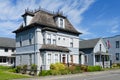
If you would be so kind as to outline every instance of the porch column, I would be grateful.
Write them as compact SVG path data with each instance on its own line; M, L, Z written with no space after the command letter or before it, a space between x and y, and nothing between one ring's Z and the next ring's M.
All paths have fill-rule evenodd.
M95 54L94 53L92 54L93 60L93 65L97 65L96 64L95 61L96 63L95 58Z
M100 65L103 67L101 63L102 62L101 57L101 53L100 56Z

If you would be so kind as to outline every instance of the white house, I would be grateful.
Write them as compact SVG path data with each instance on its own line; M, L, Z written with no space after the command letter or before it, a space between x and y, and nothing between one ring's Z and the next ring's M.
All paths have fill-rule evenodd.
M80 34L72 25L67 18L68 17L63 16L63 14L59 12L57 13L52 13L41 9L33 12L26 10L25 14L22 15L23 19L24 19L23 24L18 29L13 32L16 33L16 65L21 65L28 64L26 65L36 64L38 67L38 69L39 71L41 66L43 68L41 69L49 70L50 68L50 64L53 63L59 62L64 63L74 63L79 64L79 34Z
M80 50L80 60L81 60L80 62L81 64L90 65L94 65L92 66L97 65L98 65L102 67L110 67L110 58L109 60L110 54L109 55L108 51L104 42L102 38L97 38L97 39L83 40L79 42L80 46L79 50ZM81 59L82 58L82 61Z
M117 36L109 37L104 38L104 40L106 43L108 50L108 51L111 55L111 59L112 63L120 63L120 35L115 35Z
M0 37L0 65L7 66L14 66L15 58L16 57L12 55L15 54L15 39L8 38Z

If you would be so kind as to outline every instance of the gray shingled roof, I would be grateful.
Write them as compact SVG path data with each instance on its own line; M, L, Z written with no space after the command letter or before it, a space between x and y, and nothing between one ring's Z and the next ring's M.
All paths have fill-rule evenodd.
M0 37L0 47L7 48L15 48L15 39L10 38Z
M62 31L66 31L77 34L79 34L81 33L77 31L68 20L67 18L63 16L63 17L65 20L65 29L62 29L58 27L55 21L55 16L56 18L57 14L53 14L42 10L38 10L40 11L34 12L34 15L30 23L29 26L26 26L27 27L31 27L30 26L31 25L33 25L32 28L34 25L33 24L37 24L46 26L50 28L55 28L59 30L59 31L64 30ZM26 29L24 29L25 27L19 27L21 28L19 28L13 32L18 32ZM27 14L29 13L28 11ZM26 14L26 13L25 12L25 14ZM59 16L59 15L58 14L58 16Z
M47 44L45 44L43 45L42 46L40 49L41 50L49 50L52 51L50 50L55 51L68 52L71 51L66 47L60 46Z
M98 39L93 39L87 40L79 41L79 49L92 48L94 48L97 43L100 39L101 38L96 38Z

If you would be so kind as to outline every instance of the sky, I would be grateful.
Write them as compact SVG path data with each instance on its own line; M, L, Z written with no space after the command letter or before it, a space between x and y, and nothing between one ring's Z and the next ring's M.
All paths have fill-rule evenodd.
M51 11L57 12L58 10L63 12L64 14L78 31L82 33L80 36L81 39L90 39L102 37L109 37L117 35L120 35L120 0L0 0L0 37L6 37L15 38L15 34L11 32L17 29L23 21L23 19L20 15L24 14L26 8L27 9L28 8L32 10L37 9L40 7L48 10Z

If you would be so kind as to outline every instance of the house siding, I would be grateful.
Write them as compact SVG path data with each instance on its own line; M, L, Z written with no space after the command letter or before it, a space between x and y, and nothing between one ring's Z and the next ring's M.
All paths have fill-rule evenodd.
M105 38L104 37L104 41L107 43L108 40L110 44L110 49L109 47L108 51L111 55L112 64L113 63L120 63L120 35L116 35L116 36ZM119 41L119 48L116 48L116 41ZM116 60L116 53L119 53L119 60Z

